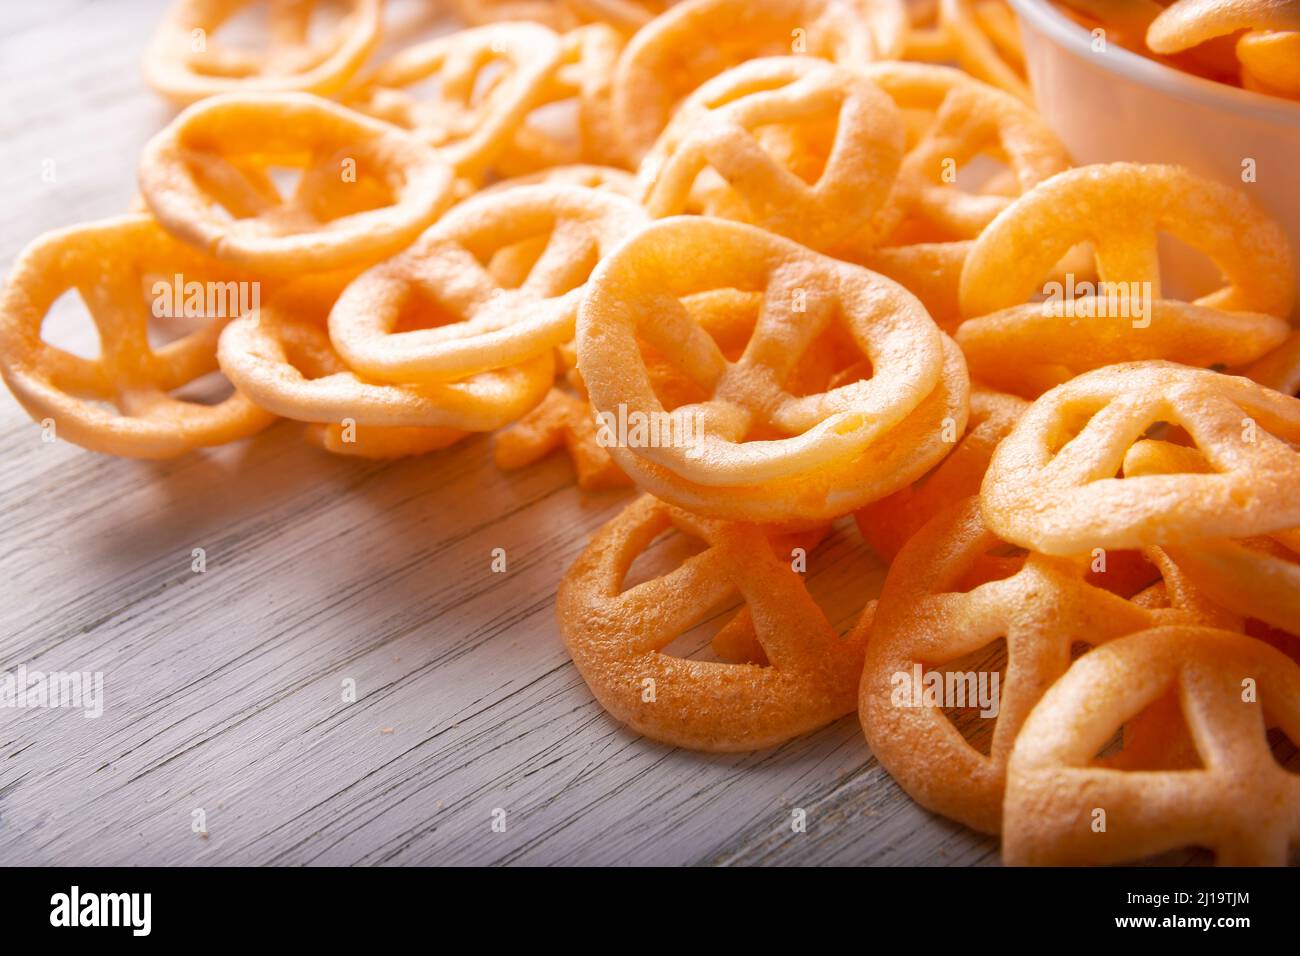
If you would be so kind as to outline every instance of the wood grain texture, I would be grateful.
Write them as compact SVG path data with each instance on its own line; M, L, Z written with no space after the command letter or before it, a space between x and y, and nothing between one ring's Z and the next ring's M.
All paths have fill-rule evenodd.
M921 811L903 795L869 754L854 717L772 751L747 756L710 756L675 750L638 737L610 720L594 702L563 649L552 615L557 580L597 527L631 498L629 493L581 494L560 457L513 475L495 470L486 438L426 458L383 464L336 459L307 446L292 422L240 444L157 464L110 459L64 443L49 444L7 393L0 394L0 588L0 668L103 671L106 712L96 721L70 710L0 710L0 864L965 864L996 862L996 843ZM123 211L132 198L139 147L173 112L144 87L137 62L162 3L61 1L8 7L0 38L3 217L0 252L6 270L21 247L44 230ZM843 527L811 558L809 579L841 625L879 587L881 571L850 527ZM74 304L53 323L75 342L85 327ZM507 550L507 573L489 571L493 548ZM207 572L191 571L191 549L206 549ZM796 806L809 814L806 834L789 827ZM493 809L507 810L506 833L491 832ZM192 833L191 814L202 808L209 833ZM341 700L345 679L356 680L358 701Z

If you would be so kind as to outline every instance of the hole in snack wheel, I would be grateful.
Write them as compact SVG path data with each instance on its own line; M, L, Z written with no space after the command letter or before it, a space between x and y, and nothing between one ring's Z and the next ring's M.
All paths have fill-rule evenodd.
M1181 706L1176 687L1170 687L1139 712L1126 720L1094 758L1093 765L1128 771L1171 771L1203 769L1203 762L1197 750Z
M172 398L198 405L214 406L229 398L234 392L233 386L220 371L213 371L170 392Z
M801 534L774 543L773 548L779 558L795 560L794 547L804 547L806 555L806 570L801 573L807 589L837 634L844 636L857 623L865 604L879 596L888 568L887 564L869 549L860 546L852 517L844 517L836 520L824 538L813 546Z
M1020 194L1019 183L1013 171L1004 160L987 153L980 153L955 169L955 180L951 185L956 189L965 193L1014 197Z
M242 5L208 37L209 46L214 40L222 46L256 55L263 55L269 47L269 39L272 34L269 28L269 3L257 2ZM214 58L196 55L191 58L195 69L205 73Z
M754 634L752 622L743 602L736 599L710 614L708 618L675 638L660 651L668 656L701 661L733 663L751 663L767 666L767 661Z
M293 197L302 179L303 169L299 167L267 166L265 171L282 200L288 200Z
M437 299L421 283L412 286L401 305L393 329L394 333L446 326L463 322L466 318L453 311Z
M1285 654L1300 665L1300 636L1272 626L1258 619L1250 618L1245 621L1245 632L1250 636L1261 640Z
M518 288L526 281L533 267L546 249L550 236L549 232L521 238L517 241L496 250L490 256L486 265L493 278L502 288L510 289Z
M970 592L984 584L1012 577L1022 569L1029 552L1023 549L999 542L984 553L976 556L946 589L950 593L958 594Z
M101 343L97 327L78 291L70 288L58 297L52 304L43 321L40 330L41 340L47 344L88 360L98 359L101 354Z
M767 153L781 166L809 185L815 185L824 174L838 128L838 115L830 115L794 122L786 122L756 127L752 132Z
M1095 557L1084 577L1087 583L1128 599L1161 579L1159 569L1138 550L1112 550L1104 553L1104 565Z
M957 659L938 665L923 667L924 690L942 693L942 712L970 746L984 756L990 756L995 726L1006 679L1007 649L1005 638L998 638L989 644Z
M145 272L140 277L141 313L147 316L146 333L150 348L156 351L171 343L209 328L213 323L232 320L261 305L262 289L258 282L250 280L227 280L196 274Z
M707 549L709 545L701 539L670 526L654 538L633 560L622 583L621 591L626 591L640 584L662 577L678 568L686 559Z
M800 357L781 386L788 394L798 397L815 394L870 379L875 372L870 360L839 322L833 322L813 341Z
M508 77L510 70L508 62L501 58L495 56L485 62L476 74L469 98L469 105L477 105L485 101Z
M1275 727L1267 731L1267 740L1274 759L1280 767L1292 774L1300 774L1300 749L1281 728Z
M1157 247L1160 262L1161 294L1164 298L1173 298L1190 301L1216 290L1224 285L1226 280L1222 272L1209 256L1173 235L1161 232L1158 236Z
M346 216L392 206L398 201L396 183L375 174L379 171L374 163L355 163L355 149L343 148L321 156L316 161L321 169L337 170L339 174L316 178L307 197L308 211L317 222L326 223ZM344 169L355 172L355 178L343 176Z
M563 147L578 150L580 143L576 132L579 122L578 103L573 97L542 104L530 112L526 118L523 129L525 133L517 142L523 146L534 140L551 141ZM546 156L541 155L533 157L535 163L545 164Z
M1046 442L1048 452L1053 455L1060 453L1068 444L1084 430L1089 422L1105 405L1099 404L1094 406L1074 406L1064 410L1059 419L1054 424Z

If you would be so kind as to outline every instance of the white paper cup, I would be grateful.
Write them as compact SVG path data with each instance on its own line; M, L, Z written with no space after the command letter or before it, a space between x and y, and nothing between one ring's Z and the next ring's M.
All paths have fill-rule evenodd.
M1079 165L1119 161L1176 164L1244 191L1269 212L1286 230L1296 268L1300 275L1300 103L1248 91L1184 73L1107 42L1105 52L1094 52L1092 35L1045 0L1009 0L1020 20L1028 74L1041 113ZM1163 263L1170 293L1182 296L1198 294L1215 284L1200 259L1170 247ZM1254 182L1243 181L1243 168L1253 160Z

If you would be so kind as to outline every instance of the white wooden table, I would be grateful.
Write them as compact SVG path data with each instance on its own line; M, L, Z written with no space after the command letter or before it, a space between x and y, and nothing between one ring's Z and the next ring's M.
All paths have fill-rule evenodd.
M675 750L638 737L611 720L593 700L565 653L552 616L557 580L597 527L632 498L627 491L582 495L560 456L513 475L495 470L486 438L428 457L387 464L333 458L304 444L297 426L286 422L247 442L158 464L112 459L61 442L48 444L7 392L0 389L0 668L104 672L105 709L98 720L74 710L0 709L0 864L391 864L980 863L996 861L996 842L924 812L908 800L872 759L854 717L770 752L718 757ZM161 2L48 0L8 6L0 33L0 194L4 195L0 256L5 271L21 248L44 230L123 212L132 198L139 148L173 113L143 85L138 62ZM809 579L841 623L878 588L882 572L848 524L810 560ZM60 301L49 337L84 348L88 321L76 302ZM506 549L507 573L490 572L492 549ZM807 832L792 832L792 809L807 810ZM206 550L206 572L191 571L193 548ZM492 812L506 810L506 832L492 832ZM356 682L357 701L342 700L347 679ZM195 810L202 810L208 833L194 833Z

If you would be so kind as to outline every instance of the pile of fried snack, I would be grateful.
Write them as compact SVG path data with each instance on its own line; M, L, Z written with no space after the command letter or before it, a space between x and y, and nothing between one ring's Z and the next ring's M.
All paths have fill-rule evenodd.
M1091 0L1057 0L1063 11L1094 34L1094 38L1102 38L1163 63L1203 77L1272 96L1300 99L1300 0Z
M155 459L244 438L282 418L304 423L307 439L334 453L383 458L425 453L494 430L497 464L513 470L567 447L583 489L635 484L644 494L598 532L559 585L558 623L577 668L608 713L651 739L711 752L770 748L857 711L874 756L920 805L1001 839L1007 863L1135 862L1177 848L1204 848L1225 864L1283 864L1300 838L1300 777L1282 765L1300 731L1300 336L1291 327L1296 285L1286 236L1248 193L1171 167L1119 163L1076 168L1032 107L1010 9L984 0L687 0L463 0L458 12L471 26L379 56L381 0L349 0L329 31L311 26L312 3L270 3L266 48L250 53L213 36L239 2L182 0L159 28L145 59L150 84L185 109L145 146L136 212L43 235L19 257L0 297L0 354L5 382L37 422L96 452ZM849 514L889 570L882 594L838 634L799 573L832 522ZM150 346L158 279L206 289L259 289L260 306L242 315L213 316L164 346ZM1003 644L997 717L982 740L958 727L955 672ZM98 359L80 358L41 339L50 304L72 288L82 296L102 341ZM1178 238L1214 264L1205 294L1188 302L1162 293L1158 234ZM673 527L704 542L680 567L624 589L631 562ZM725 612L706 661L664 653L674 639ZM178 398L178 390L219 369L235 390L216 405ZM301 176L283 192L276 177L287 167ZM926 693L898 694L915 675Z

